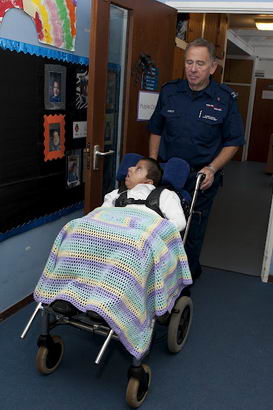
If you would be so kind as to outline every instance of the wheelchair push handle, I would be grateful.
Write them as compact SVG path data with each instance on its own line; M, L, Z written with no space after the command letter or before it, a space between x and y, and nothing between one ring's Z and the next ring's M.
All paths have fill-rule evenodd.
M198 193L200 189L202 183L206 177L206 174L201 172L198 172L196 176L196 181L195 185L194 192L191 205L191 210L193 210L196 200Z
M200 186L204 180L205 178L206 180L206 174L205 174L202 172L198 172L196 176L196 184L195 189L197 189L197 192L200 188Z
M193 195L191 203L189 215L184 233L183 237L183 241L185 245L191 221L194 208L198 193L200 189L201 184L206 177L206 176L204 173L200 172L198 172L196 176L196 181Z

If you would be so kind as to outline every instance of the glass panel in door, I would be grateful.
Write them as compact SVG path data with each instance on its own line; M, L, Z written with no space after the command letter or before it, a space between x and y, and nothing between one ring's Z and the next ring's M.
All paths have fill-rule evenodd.
M116 188L115 176L119 161L122 142L123 105L125 69L126 49L127 43L128 11L111 3L110 10L109 41L108 60L107 90L106 101L105 123L104 144L104 153L112 149L115 153L106 157L104 161L103 180L103 195L108 192Z

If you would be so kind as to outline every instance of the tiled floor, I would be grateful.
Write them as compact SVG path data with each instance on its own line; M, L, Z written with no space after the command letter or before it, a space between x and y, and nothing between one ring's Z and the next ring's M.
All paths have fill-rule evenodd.
M232 161L225 167L224 186L219 192L215 200L211 214L204 244L201 256L201 263L206 266L238 272L253 275L260 276L262 267L267 230L272 197L272 176L264 173L265 164L251 161L244 162Z

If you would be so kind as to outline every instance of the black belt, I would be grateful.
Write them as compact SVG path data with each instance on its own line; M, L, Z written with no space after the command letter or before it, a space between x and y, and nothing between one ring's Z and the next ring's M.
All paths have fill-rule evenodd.
M197 173L206 166L204 165L205 166L197 167L190 167L190 171L191 173L195 173L196 172Z

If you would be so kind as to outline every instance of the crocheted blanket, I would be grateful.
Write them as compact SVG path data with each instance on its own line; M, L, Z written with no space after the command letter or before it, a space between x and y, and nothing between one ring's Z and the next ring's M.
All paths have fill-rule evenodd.
M132 207L120 208L109 208L99 207L86 216L67 223L59 233L54 243L42 275L34 291L34 297L37 302L49 304L58 299L69 301L82 312L91 310L101 315L118 336L125 347L135 358L141 358L149 347L152 333L152 319L171 310L183 287L192 283L186 256L180 235L172 223L153 212Z

